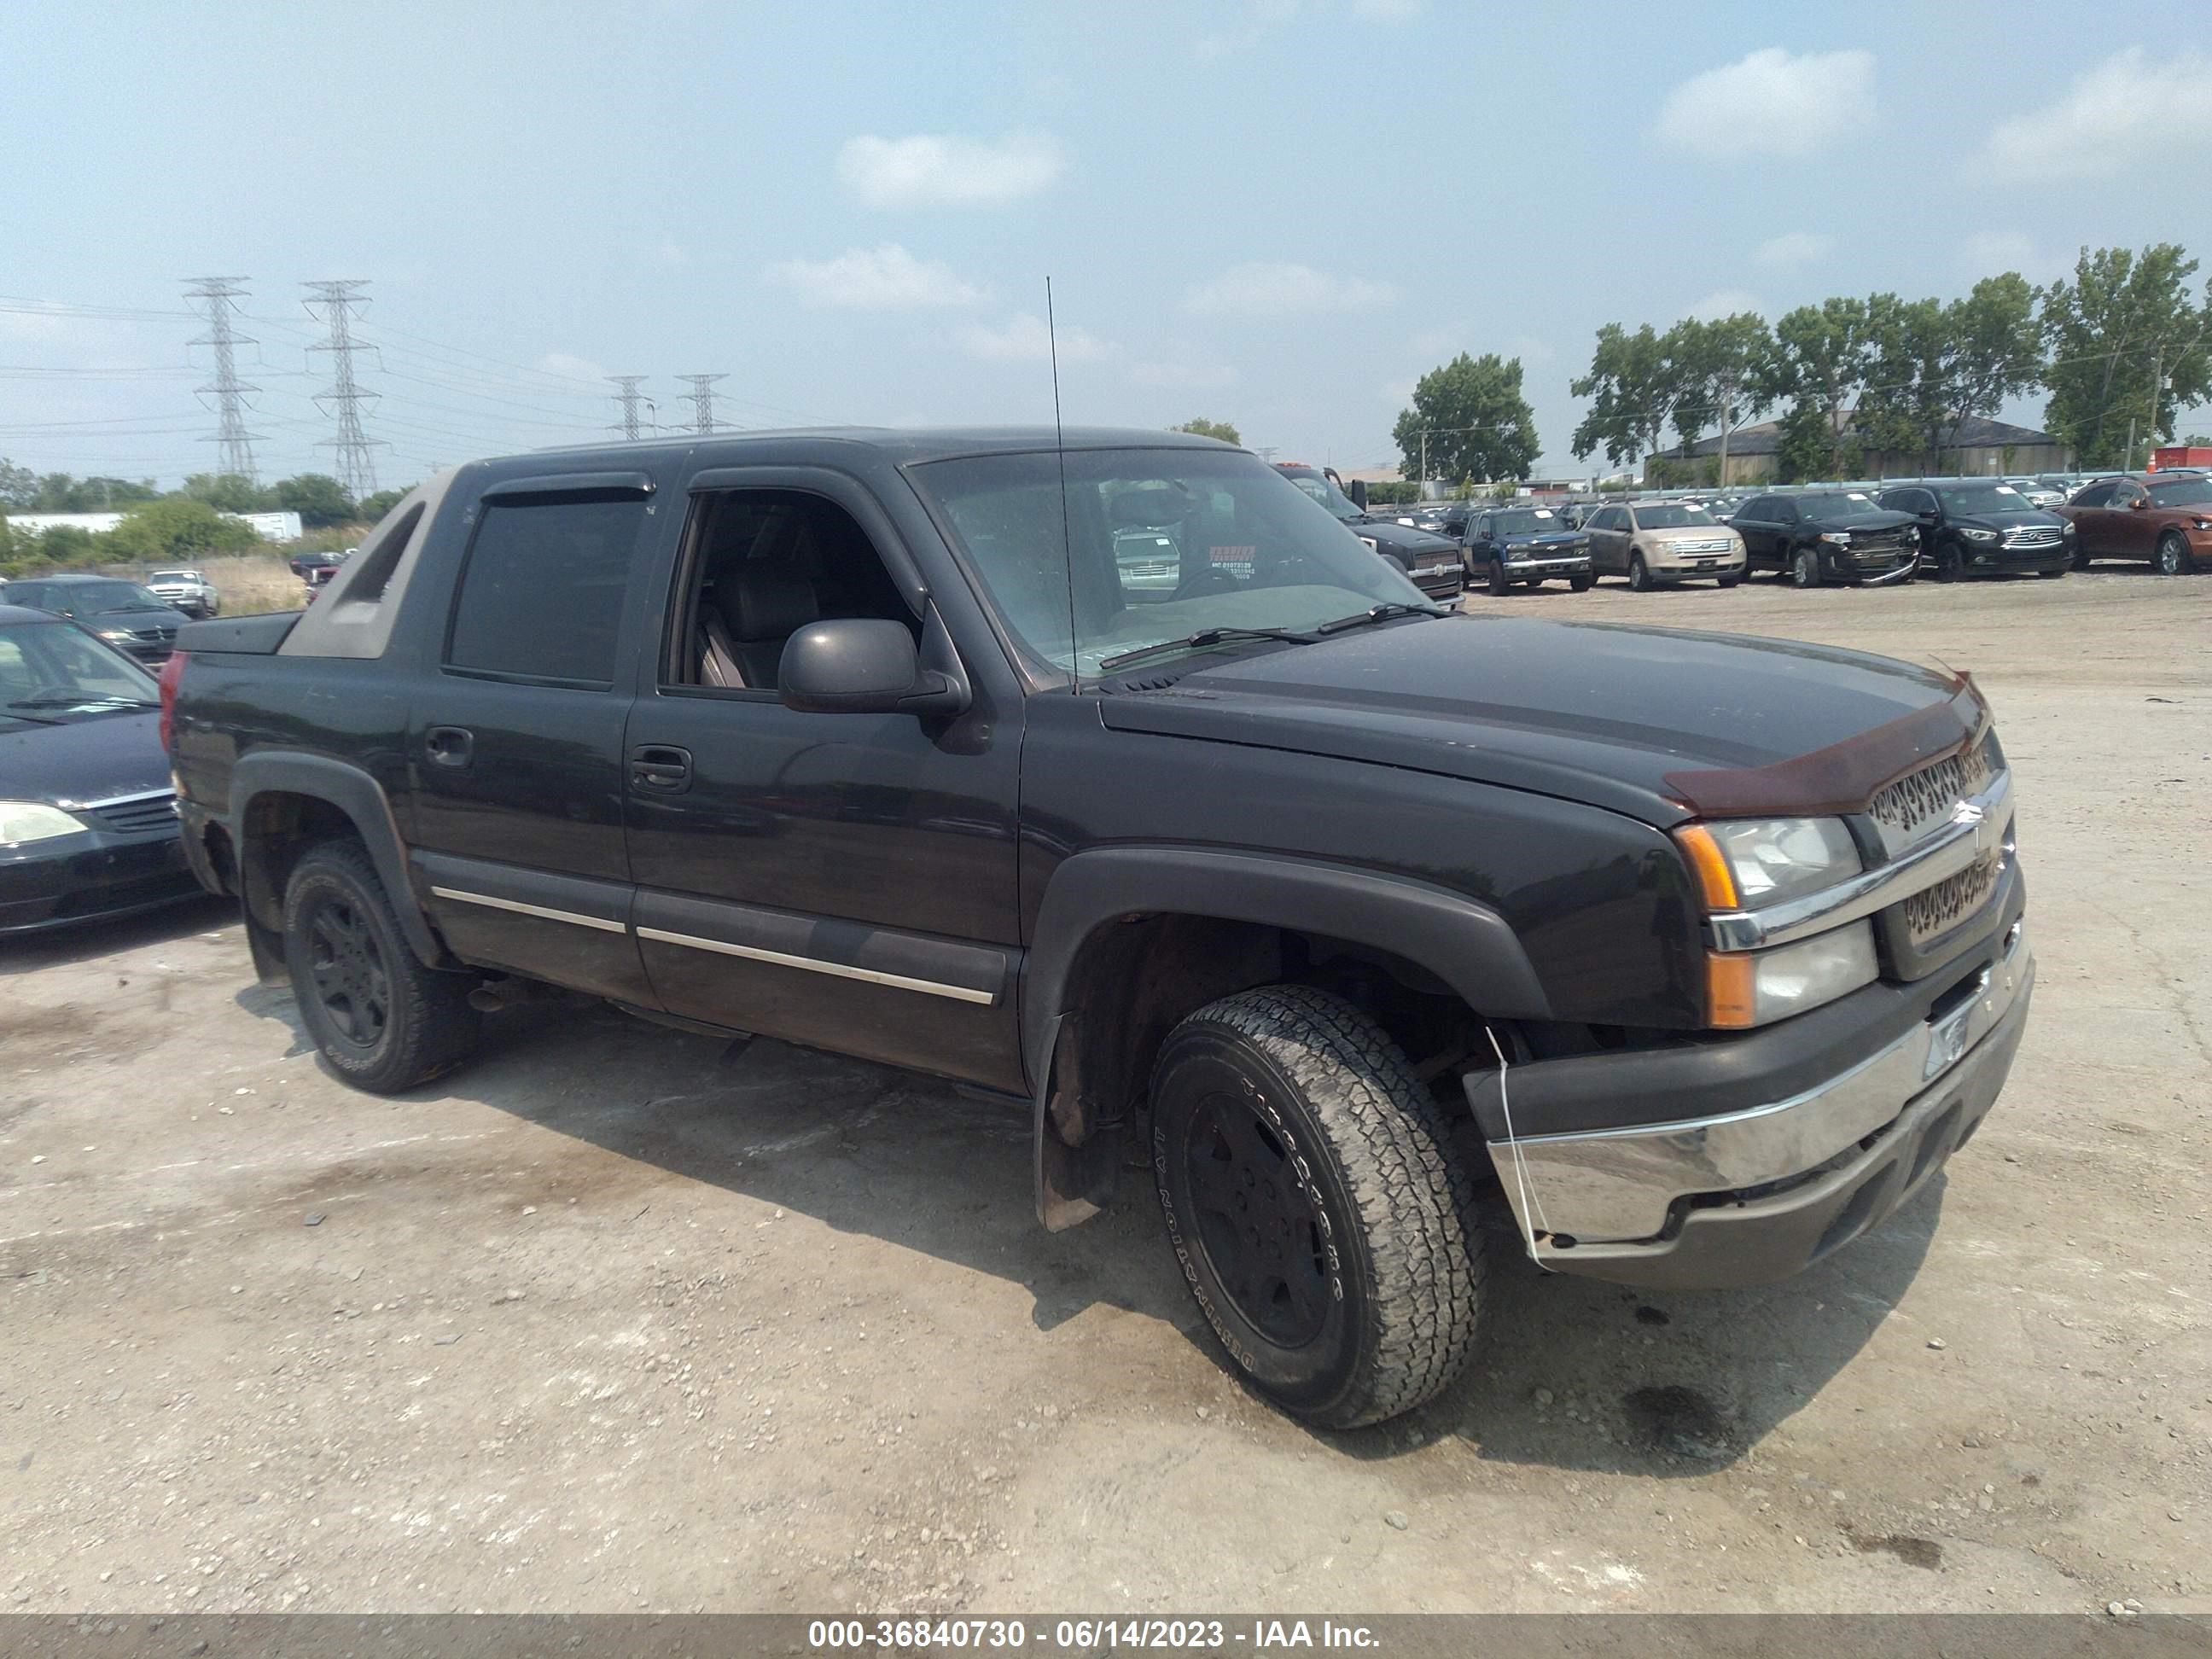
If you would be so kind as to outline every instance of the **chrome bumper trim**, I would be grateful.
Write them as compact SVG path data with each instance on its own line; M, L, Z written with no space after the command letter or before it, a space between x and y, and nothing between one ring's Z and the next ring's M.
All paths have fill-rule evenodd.
M1960 802L1947 827L1899 856L1835 886L1802 898L1756 910L1719 913L1707 919L1708 939L1714 950L1737 952L1791 942L1867 916L1960 872L1987 854L2002 852L2012 831L2011 780L2008 770L1997 773L1985 790Z
M1675 1200L1696 1194L1738 1191L1812 1171L1897 1119L1919 1096L1942 1085L2031 992L2035 968L2021 924L2015 923L2000 955L1984 969L1973 997L1935 1021L1923 1023L1850 1070L1794 1097L1723 1116L1668 1124L1529 1137L1490 1143L1491 1154L1506 1194L1518 1210L1523 1179L1538 1214L1522 1218L1525 1226L1589 1243L1633 1242L1658 1236Z

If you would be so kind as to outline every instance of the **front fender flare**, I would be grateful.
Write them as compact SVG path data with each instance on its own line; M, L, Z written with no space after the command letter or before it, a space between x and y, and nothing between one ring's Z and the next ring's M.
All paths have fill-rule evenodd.
M1288 855L1164 847L1122 846L1080 852L1062 861L1048 880L1025 960L1021 1023L1025 1075L1041 1093L1048 1085L1054 1019L1064 1013L1066 984L1086 944L1099 929L1128 915L1172 914L1254 923L1320 934L1395 954L1428 969L1486 1017L1538 1020L1552 1018L1547 995L1511 926L1495 909L1461 893L1417 880Z

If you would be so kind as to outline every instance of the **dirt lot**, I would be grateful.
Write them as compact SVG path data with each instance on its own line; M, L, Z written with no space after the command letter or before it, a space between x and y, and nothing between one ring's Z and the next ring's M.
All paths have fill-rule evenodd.
M2212 1608L2212 912L2203 846L2212 797L2212 582L2115 570L2053 582L1802 595L1773 587L1470 600L1571 617L1783 634L1948 660L1991 694L2017 776L2040 994L2009 1089L1975 1144L1905 1212L1802 1279L1765 1291L1653 1297L1537 1273L1501 1233L1485 1352L1464 1385L1413 1419L1354 1436L1310 1434L1247 1398L1224 1374L1172 1270L1149 1192L1069 1235L1034 1228L1025 1124L934 1083L762 1042L740 1056L605 1012L534 1008L501 1017L478 1064L425 1093L390 1102L350 1094L317 1069L284 996L254 988L239 931L216 905L0 951L0 1609L1971 1609Z

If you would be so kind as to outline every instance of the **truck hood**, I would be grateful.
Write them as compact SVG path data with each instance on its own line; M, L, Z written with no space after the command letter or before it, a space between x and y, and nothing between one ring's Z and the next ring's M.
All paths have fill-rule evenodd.
M1161 690L1101 699L1102 719L1115 729L1287 750L1438 773L1584 801L1666 828L1689 817L1858 811L1881 786L1965 742L1983 719L1982 702L1966 678L1875 656L1811 644L1627 625L1559 623L1485 614L1389 623L1310 645L1269 650L1189 674Z
M1567 550L1585 544L1588 538L1583 532L1561 531L1537 534L1500 538L1491 543L1477 543L1474 544L1478 553L1493 546L1512 550L1542 552Z
M1449 538L1410 526L1370 517L1346 520L1347 526L1355 534L1375 542L1379 550L1388 550L1411 562L1411 555L1456 556L1456 544Z

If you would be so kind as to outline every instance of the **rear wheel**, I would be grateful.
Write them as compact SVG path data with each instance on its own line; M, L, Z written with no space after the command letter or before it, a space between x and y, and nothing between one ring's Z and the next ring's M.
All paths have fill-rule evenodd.
M1468 1181L1452 1152L1443 1117L1402 1054L1373 1022L1342 998L1310 988L1279 985L1222 999L1183 1020L1164 1044L1152 1080L1152 1154L1168 1233L1189 1289L1238 1371L1283 1410L1324 1427L1349 1428L1379 1421L1420 1405L1452 1382L1471 1354L1486 1273Z
M1821 575L1818 551L1810 546L1798 548L1792 556L1788 574L1791 584L1800 589L1812 589L1820 586Z
M2160 574L2172 575L2187 574L2192 568L2192 562L2185 539L2179 532L2170 531L2161 535L2155 546L2153 562L2154 567Z
M408 945L365 847L343 840L313 848L295 866L285 891L283 951L302 1020L324 1057L345 1080L371 1092L391 1093L416 1085L457 1064L474 1046L480 1021L466 999L477 977L428 969Z
M1629 585L1633 592L1644 592L1651 591L1655 585L1643 556L1639 553L1632 554L1629 573Z

